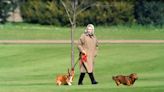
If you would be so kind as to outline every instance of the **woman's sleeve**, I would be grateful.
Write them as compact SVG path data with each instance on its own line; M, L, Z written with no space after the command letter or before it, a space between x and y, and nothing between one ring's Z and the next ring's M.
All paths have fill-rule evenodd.
M94 56L96 57L98 53L98 40L96 38L96 43L95 54Z
M79 40L78 43L78 48L81 53L83 50L84 50L82 46L84 43L84 36L82 35Z
M96 38L96 47L98 47L98 40Z

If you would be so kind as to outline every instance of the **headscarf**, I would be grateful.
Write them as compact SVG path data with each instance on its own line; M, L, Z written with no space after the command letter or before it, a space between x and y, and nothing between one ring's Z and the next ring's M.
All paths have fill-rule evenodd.
M90 36L94 36L94 25L92 24L88 24L85 30L85 34L89 35ZM88 27L91 27L93 29L91 33L89 31L88 33L88 29L87 31Z

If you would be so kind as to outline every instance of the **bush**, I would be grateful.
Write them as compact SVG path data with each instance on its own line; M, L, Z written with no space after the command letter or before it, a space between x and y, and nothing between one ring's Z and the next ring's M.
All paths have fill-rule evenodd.
M164 2L161 0L100 0L101 2L101 4L97 4L96 6L93 6L86 9L87 10L81 13L77 16L77 22L76 20L77 25L81 25L83 26L89 23L92 23L96 25L108 25L127 24L132 24L137 22L137 23L141 24L145 24L160 25L164 24ZM61 3L60 0L25 0L25 3L22 4L21 9L22 15L25 21L26 22L43 24L64 25L70 25L67 15L64 8ZM89 5L84 5L84 7L88 6ZM83 2L79 0L79 4L81 2ZM89 2L87 1L86 1L87 3Z
M164 2L160 0L156 1L152 0L138 0L135 5L135 17L137 20L139 24L144 24L159 25L163 25L164 23Z
M134 18L134 14L133 16L134 12L134 4L133 6L132 2L129 2L121 1L119 2L115 2L111 3L111 7L110 8L111 12L109 12L110 17L108 18L109 22L112 22L112 24L123 24L132 23L135 19Z
M102 5L97 5L88 9L84 12L79 15L78 20L78 22L81 26L81 24L85 24L92 23L98 25L105 25L103 24L107 25L120 24L125 24L134 22L135 18L134 20L134 6L133 2L128 2L121 0L119 1L105 1L100 4Z
M65 12L61 12L55 1L48 1L48 0L46 1L42 0L44 1L40 0L27 0L21 7L22 16L23 16L25 22L36 23L45 24L49 24L53 25L51 24L58 25L65 25L65 21L67 20L64 20L64 22L60 22L63 20L60 18L58 17L61 16L63 17L63 19L66 19L63 13Z
M9 13L13 11L17 6L17 0L0 0L0 23L5 23L6 22L8 17L9 17Z
M134 9L132 2L129 1L129 2L121 0L116 1L104 0L101 5L96 4L98 5L89 8L85 11L80 14L77 19L77 24L80 25L85 25L89 23L92 23L98 25L102 25L107 24L105 25L120 24L131 23L134 21L134 17L133 13ZM46 0L48 1L40 0L28 0L22 5L21 9L22 15L25 21L25 22L36 23L45 24L64 25L69 25L69 23L67 15L65 12L64 8L58 0Z

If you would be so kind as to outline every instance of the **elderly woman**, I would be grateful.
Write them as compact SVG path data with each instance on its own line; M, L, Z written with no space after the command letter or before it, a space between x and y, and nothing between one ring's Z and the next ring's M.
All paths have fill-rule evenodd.
M89 76L92 84L98 84L98 82L96 82L96 81L93 74L94 66L94 58L96 57L98 44L96 37L94 33L94 26L92 24L88 24L85 31L81 36L78 42L78 47L80 54L79 54L81 58L80 61L81 59L80 64L80 73L81 71L78 83L78 85L82 85L83 84L82 82L86 72L87 73L88 73ZM81 56L86 56L86 61L83 61L84 57Z

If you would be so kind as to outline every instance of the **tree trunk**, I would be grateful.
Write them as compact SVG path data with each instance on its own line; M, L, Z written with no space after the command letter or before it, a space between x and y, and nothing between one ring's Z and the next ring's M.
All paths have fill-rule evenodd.
M71 67L74 68L74 34L75 28L75 24L73 24L71 28Z
M71 24L72 28L71 26L71 52L72 50L71 55L71 67L74 68L74 34L76 26L76 14L77 2L79 1L75 0L73 2L73 22L72 20L73 24Z
M71 37L71 68L74 68L74 63L75 65L74 58L74 34L76 26L76 16L87 9L88 8L95 5L95 3L90 4L83 8L81 7L81 8L79 7L82 6L83 6L83 3L85 6L85 1L87 0L83 0L81 4L82 5L79 5L78 4L78 0L70 0L71 4L71 7L67 8L69 7L67 6L66 5L63 1L64 0L61 0L61 2L64 7L70 22L71 26L71 35L70 33ZM78 8L79 8L81 9L79 10L78 12Z

